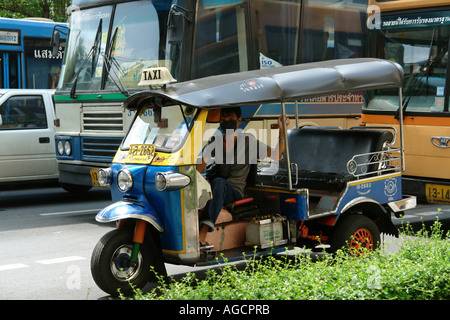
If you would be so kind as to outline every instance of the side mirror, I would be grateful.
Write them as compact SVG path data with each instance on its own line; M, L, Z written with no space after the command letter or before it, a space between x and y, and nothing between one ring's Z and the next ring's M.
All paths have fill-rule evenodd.
M173 12L171 16L170 17L171 21L171 25L169 26L168 33L168 42L171 44L178 44L182 43L184 32L184 21L183 14L179 12Z
M58 30L54 30L52 36L51 44L52 48L52 55L53 57L57 56L59 50L60 44L60 33Z
M60 35L61 33L67 36L68 34L69 29L67 26L59 25L55 25L53 28L52 36L51 37L50 46L52 46L52 56L56 56L58 53L60 45ZM67 31L62 31L65 30Z
M0 113L0 127L2 124L2 115Z
M182 43L184 34L185 24L185 20L192 22L186 15L190 12L188 10L177 5L172 5L172 6L169 12L168 23L168 42L173 45Z

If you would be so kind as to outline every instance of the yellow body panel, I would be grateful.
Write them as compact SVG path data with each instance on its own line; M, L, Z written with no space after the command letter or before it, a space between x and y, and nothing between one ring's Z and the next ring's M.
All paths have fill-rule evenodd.
M446 169L450 166L450 143L448 148L437 147L432 141L432 137L450 137L450 118L444 117L424 117L408 116L404 118L404 144L406 169L403 175L429 178L450 179L450 170ZM398 128L398 122L393 115L374 115L362 114L362 122L369 126L384 126L388 125ZM396 145L399 146L399 140Z

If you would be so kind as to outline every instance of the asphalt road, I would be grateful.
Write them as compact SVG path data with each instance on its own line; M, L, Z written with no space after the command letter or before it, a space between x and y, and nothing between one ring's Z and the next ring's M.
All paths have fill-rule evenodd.
M90 274L90 257L95 244L105 233L114 228L114 224L101 224L95 221L95 214L111 202L109 190L97 188L83 194L71 194L56 186L50 185L37 185L30 188L0 189L0 300L20 299L27 300L87 300L108 299L107 295L96 286ZM399 226L407 220L412 221L415 225L430 224L438 217L447 227L450 220L450 205L419 205L416 209L409 211L406 218L393 220ZM169 274L180 277L186 273L204 270L204 268L196 268L166 264ZM396 250L394 245L391 250Z
M106 299L110 297L98 288L92 278L90 270L90 258L95 245L103 235L114 228L114 224L101 224L95 221L95 216L98 211L111 203L109 189L95 188L84 194L71 194L56 186L50 185L36 185L29 188L18 188L10 190L4 187L0 189L0 300L89 300ZM187 272L194 272L205 269L165 264L170 275L181 276Z

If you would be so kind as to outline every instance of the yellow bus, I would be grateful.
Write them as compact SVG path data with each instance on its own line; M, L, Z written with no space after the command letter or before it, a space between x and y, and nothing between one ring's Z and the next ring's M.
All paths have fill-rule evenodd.
M450 203L450 142L449 81L450 71L448 61L448 50L450 43L450 0L369 0L368 12L373 13L368 19L369 35L369 56L387 59L397 62L403 67L405 74L403 92L403 118L405 138L404 142L406 169L403 180L403 192L415 195L421 200L429 202ZM363 111L361 120L366 126L399 125L398 109L394 104L398 100L397 92L378 91L368 97L368 102Z

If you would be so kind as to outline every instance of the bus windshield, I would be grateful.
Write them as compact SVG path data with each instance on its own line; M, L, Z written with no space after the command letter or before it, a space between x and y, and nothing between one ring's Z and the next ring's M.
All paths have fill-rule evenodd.
M412 112L436 112L449 111L444 106L445 85L447 72L448 48L450 28L446 25L437 26L397 28L376 31L376 52L375 56L397 62L403 67L405 73L403 91L404 98L403 102L405 110ZM383 90L368 104L368 109L383 111L396 111L398 108L397 91L392 89L392 96L389 91Z
M63 67L63 79L60 83L60 90L70 90L77 75L77 90L117 90L118 85L128 88L136 88L143 69L156 66L167 67L173 75L177 77L177 70L173 69L179 65L172 57L166 39L166 33L168 14L172 3L168 1L155 0L151 1L133 1L74 11L71 16L68 48ZM95 43L97 32L101 28L100 45L100 51L95 63L91 63L92 58L89 54ZM175 56L180 58L180 53Z

